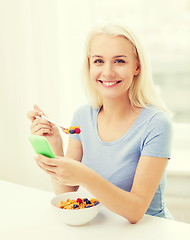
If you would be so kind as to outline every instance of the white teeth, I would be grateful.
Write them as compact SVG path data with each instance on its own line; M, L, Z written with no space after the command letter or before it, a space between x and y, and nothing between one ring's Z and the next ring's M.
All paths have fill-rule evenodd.
M110 86L116 84L118 82L103 82L103 85Z

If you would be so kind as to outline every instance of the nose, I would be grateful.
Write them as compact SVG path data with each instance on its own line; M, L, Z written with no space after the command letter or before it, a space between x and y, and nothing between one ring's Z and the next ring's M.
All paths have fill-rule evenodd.
M102 70L102 77L106 79L114 78L115 74L114 68L110 63L106 63L105 65L104 63L104 66Z

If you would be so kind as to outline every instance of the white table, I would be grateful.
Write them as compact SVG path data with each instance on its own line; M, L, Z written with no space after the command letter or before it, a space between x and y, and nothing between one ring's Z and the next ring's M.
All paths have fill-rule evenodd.
M103 206L98 216L88 224L78 227L68 226L58 221L53 214L50 204L51 197L54 197L54 193L28 187L0 180L0 239L5 240L13 239L26 240L32 239L53 240L83 240L87 239L92 240L96 239L121 240L125 239L136 240L143 240L141 239L150 240L177 240L181 239L186 240L190 240L190 224L145 215L137 224L131 224L123 218L113 213L104 207Z

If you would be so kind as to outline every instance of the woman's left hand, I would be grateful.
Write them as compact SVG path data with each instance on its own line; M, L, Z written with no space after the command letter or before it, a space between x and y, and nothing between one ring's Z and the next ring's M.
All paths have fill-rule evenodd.
M58 157L57 155L55 159L46 157L42 155L38 155L34 158L42 170L49 174L59 182L62 184L71 186L82 185L82 184L86 179L89 168L80 162L67 157Z

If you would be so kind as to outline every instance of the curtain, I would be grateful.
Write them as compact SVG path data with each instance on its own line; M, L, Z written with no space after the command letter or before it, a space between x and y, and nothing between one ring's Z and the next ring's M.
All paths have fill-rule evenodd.
M0 138L1 158L0 177L4 179L38 187L43 186L43 188L49 189L48 177L39 170L33 159L34 153L28 140L28 135L30 132L30 122L26 116L27 112L32 109L34 104L38 104L47 115L56 121L60 122L68 128L75 110L86 101L81 84L80 70L82 65L85 34L88 30L90 21L88 21L89 13L88 9L89 5L88 1L77 1L67 2L59 0L55 1L39 0L7 0L5 1L0 1L0 115ZM66 146L68 138L63 136Z

